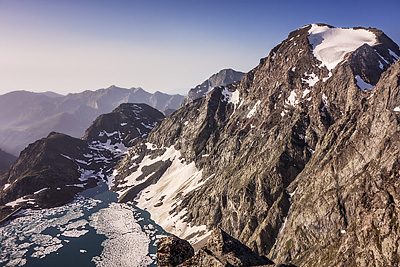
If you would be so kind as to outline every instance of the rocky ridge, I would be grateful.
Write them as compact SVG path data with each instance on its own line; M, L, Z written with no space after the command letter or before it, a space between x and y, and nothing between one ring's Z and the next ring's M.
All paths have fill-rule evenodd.
M105 182L111 187L113 180L113 168L122 157L135 142L141 140L164 117L162 113L145 104L126 104L119 105L113 112L99 116L88 129L82 140L64 134L53 132L46 137L31 144L22 152L20 156L7 173L0 177L0 204L5 214L11 212L19 207L28 208L43 208L63 205L73 200L76 194L87 188L95 186L100 181Z
M203 97L215 87L220 86L224 86L241 80L246 73L239 72L231 69L224 69L213 75L202 83L193 88L189 90L188 94L182 102L181 107L192 102L195 100Z
M320 24L304 26L293 32L240 81L223 87L216 87L204 97L180 109L154 128L144 143L135 145L118 166L113 189L118 192L124 201L133 201L150 212L155 220L167 230L194 243L209 236L211 228L218 226L259 254L266 255L275 262L292 263L301 266L337 266L357 263L382 266L396 262L397 236L392 229L397 229L395 187L397 171L396 159L397 113L400 109L396 99L399 81L398 66L399 47L382 32L373 28L342 29ZM319 45L336 49L331 58L318 58ZM349 38L354 46L349 48L339 42ZM335 37L327 44L325 34ZM156 174L147 169L158 166ZM167 187L173 181L180 185ZM360 241L363 247L362 252L358 247ZM366 220L362 225L356 220Z
M207 241L207 243L194 254L193 249L188 242L173 235L160 239L157 249L157 262L158 266L210 266L276 266L274 263L265 257L256 254L251 249L244 245L234 238L230 236L219 228L214 228L211 233ZM180 257L174 256L174 253L180 253Z

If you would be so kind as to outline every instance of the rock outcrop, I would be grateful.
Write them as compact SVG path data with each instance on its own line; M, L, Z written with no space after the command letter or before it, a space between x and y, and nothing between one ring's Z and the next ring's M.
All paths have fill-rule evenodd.
M82 139L78 139L64 134L53 132L46 137L31 144L21 152L20 156L7 173L0 177L0 206L5 205L12 208L1 209L9 213L20 207L27 208L44 208L62 205L72 201L77 194L87 188L95 186L100 181L105 182L111 187L113 182L112 178L113 168L136 140L142 140L159 121L164 118L163 114L146 104L122 104L111 113L102 115L95 120Z
M256 266L270 266L275 264L272 261L255 253L249 248L241 243L236 239L230 236L219 228L215 228L211 233L206 244L197 252L195 256L181 264L180 266Z
M171 236L161 238L157 246L157 266L161 267L165 267L176 266L182 263L190 258L194 255L194 250L192 246L185 240L181 239L174 235L169 235Z
M224 69L213 75L208 79L204 81L204 82L189 90L188 94L182 102L182 106L192 102L195 100L203 97L215 87L220 86L224 86L241 80L246 73L239 72L231 69Z
M118 143L119 144L123 144L127 147L132 146L133 142L134 142L145 137L156 124L164 118L164 115L159 111L145 104L138 104L124 103L112 111L111 113L100 115L86 131L82 139L88 142L93 142L97 141L105 144L109 139L111 145Z
M377 265L382 266L396 264L397 255L397 202L396 198L398 113L400 108L397 98L399 80L398 67L399 47L382 32L372 28L341 29L321 24L304 26L293 32L240 81L223 87L216 87L204 97L183 107L167 118L150 133L145 143L136 145L119 165L114 190L122 194L128 190L135 193L129 197L151 213L155 221L170 231L195 243L206 237L214 226L218 226L260 255L268 255L273 261L304 266ZM171 164L156 178L148 169L154 162ZM182 172L175 171L178 165ZM152 182L142 187L147 180Z
M194 256L193 249L188 242L173 235L161 239L157 249L157 262L158 266L204 266L202 267L212 266L275 266L274 263L265 257L257 255L249 248L241 243L236 239L230 236L219 228L215 228L211 233L206 244L197 251ZM179 253L179 257L174 255Z
M399 141L400 129L399 112L395 110L400 104L399 94L400 90L400 62L397 62L383 74L374 91L375 96L365 100L360 108L347 113L333 125L329 129L327 133L305 168L290 185L289 190L295 193L292 198L293 203L284 229L269 255L273 258L282 261L290 261L299 266L393 266L399 265L398 245L400 237L398 217L400 196L398 190L400 166L398 156L400 145Z

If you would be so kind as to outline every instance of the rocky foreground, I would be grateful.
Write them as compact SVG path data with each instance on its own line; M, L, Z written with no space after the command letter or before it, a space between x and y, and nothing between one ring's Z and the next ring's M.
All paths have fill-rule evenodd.
M207 243L194 254L194 249L188 242L173 235L160 239L157 249L157 264L159 267L174 266L216 266L220 267L227 266L276 266L273 262L266 258L255 253L249 248L241 243L236 239L230 236L219 228L215 228L208 239ZM283 267L284 265L279 265Z

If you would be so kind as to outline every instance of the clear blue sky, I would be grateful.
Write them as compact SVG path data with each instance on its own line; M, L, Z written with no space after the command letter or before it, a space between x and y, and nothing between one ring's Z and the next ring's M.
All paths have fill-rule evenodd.
M224 68L231 68L246 72L256 66L261 58L266 56L272 48L286 38L289 32L307 24L321 22L340 27L369 26L381 29L396 42L400 44L400 22L399 18L400 1L292 1L228 0L224 1L178 0L62 0L0 0L0 94L15 90L45 91L49 90L65 94L69 92L78 92L88 89L93 90L107 87L113 84L122 87L141 87L151 92L158 91L186 94L187 90Z

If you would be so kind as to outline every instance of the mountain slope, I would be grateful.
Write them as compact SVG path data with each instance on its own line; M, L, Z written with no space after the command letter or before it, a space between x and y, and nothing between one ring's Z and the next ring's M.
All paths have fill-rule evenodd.
M397 216L399 210L398 201L400 196L398 190L400 165L398 161L400 129L400 115L396 109L400 104L398 96L400 92L400 62L396 62L383 76L376 86L375 97L364 102L361 108L351 113L347 113L331 127L305 169L298 176L290 187L295 193L292 198L293 203L284 229L270 255L281 261L289 261L302 266L337 266L341 265L352 266L396 266L399 262L397 244L400 238Z
M53 131L59 132L76 137L80 137L84 135L85 131L97 116L110 112L122 103L130 102L133 103L144 103L154 107L160 110L174 110L179 107L184 97L180 95L170 95L158 92L152 94L147 92L140 88L125 89L112 86L110 88L93 91L86 91L81 93L71 94L64 96L48 93L37 93L22 91L13 92L0 96L0 146L13 154L18 155L28 144L46 136Z
M375 87L381 75L397 60L400 53L398 46L379 30L358 28L344 29L319 24L308 25L293 32L240 81L224 87L217 87L204 97L182 108L167 118L150 133L145 144L136 145L119 165L114 190L119 193L121 201L134 200L137 205L148 210L156 222L169 231L195 243L206 237L213 226L218 226L262 255L272 254L271 259L277 262L291 261L314 244L326 238L325 231L332 234L333 228L315 228L323 234L315 237L311 233L303 238L301 229L285 236L285 230L300 192L293 185L316 157L327 150L323 145L329 138L336 139L344 127L352 127L354 120L343 121L344 117L365 112L365 103L377 97L375 91L364 86ZM325 177L315 172L314 180L323 186ZM319 45L323 45L325 58L318 60ZM355 43L350 46L342 45L343 36ZM312 221L313 214L309 213L303 216L305 220ZM319 196L320 191L311 190L310 195ZM289 241L289 237L296 238L296 242ZM148 170L157 166L155 173ZM326 38L325 34L332 35L333 39ZM343 225L335 224L338 230Z
M230 69L224 69L213 75L202 83L193 88L189 90L188 94L182 103L182 106L192 102L197 99L205 96L209 92L210 92L212 88L219 86L224 86L233 83L242 79L245 73L240 72Z
M88 129L83 139L78 139L64 134L52 132L46 137L31 144L23 151L7 173L0 177L0 206L6 206L10 212L19 207L42 208L63 205L73 200L76 194L89 187L94 187L100 180L112 186L113 168L136 139L141 140L164 117L161 112L145 104L130 104L126 103L121 105L111 113L102 115L96 119Z
M17 158L14 156L0 149L0 175L8 171L9 167L14 163Z

